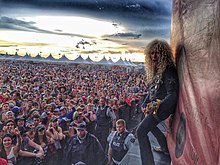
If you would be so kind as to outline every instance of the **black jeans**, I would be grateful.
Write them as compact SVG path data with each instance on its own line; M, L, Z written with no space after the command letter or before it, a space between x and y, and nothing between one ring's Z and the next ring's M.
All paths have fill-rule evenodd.
M99 141L102 146L104 151L106 151L107 143L107 138L109 134L110 130L110 128L105 126L103 127L104 126L99 126L97 125L95 133L95 135Z
M143 119L139 126L137 130L137 135L139 143L141 157L142 165L153 165L155 164L152 151L150 142L147 134L150 132L155 136L159 144L163 150L168 150L166 139L165 135L163 134L157 126L160 121L158 117L157 119L151 114L149 115Z

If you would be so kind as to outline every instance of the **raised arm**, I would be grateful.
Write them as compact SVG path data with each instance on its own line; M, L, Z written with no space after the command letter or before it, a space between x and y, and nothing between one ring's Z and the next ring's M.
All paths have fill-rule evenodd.
M17 142L15 147L14 148L14 153L17 157L20 150L21 144L21 136L19 131L18 128L15 128L14 131L15 136L16 134L16 138Z

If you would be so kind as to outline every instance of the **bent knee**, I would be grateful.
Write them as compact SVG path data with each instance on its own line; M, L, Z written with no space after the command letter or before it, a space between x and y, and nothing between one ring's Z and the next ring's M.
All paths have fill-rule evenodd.
M150 131L150 127L147 126L143 124L140 124L138 128L137 129L137 137L140 138L148 136L147 135Z

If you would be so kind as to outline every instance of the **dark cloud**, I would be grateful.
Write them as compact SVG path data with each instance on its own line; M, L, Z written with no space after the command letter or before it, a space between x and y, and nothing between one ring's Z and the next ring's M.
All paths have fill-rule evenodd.
M57 29L53 30L57 32L62 32L62 30Z
M106 52L102 52L102 54L121 54L123 52L119 51L104 51Z
M126 28L126 32L122 33L119 33L102 37L104 41L116 42L121 45L129 47L129 46L138 48L142 49L148 41L154 38L158 38L169 39L170 35L170 26L171 10L172 0L117 0L113 1L109 0L0 0L0 10L4 9L1 15L3 15L9 9L19 9L21 14L23 8L28 9L34 9L36 13L29 13L32 15L36 14L47 15L72 15L76 15L84 17L94 18L99 20L103 20L107 21L112 22L112 25L116 27L122 26ZM58 29L54 29L53 31L49 31L36 27L34 22L26 22L22 20L17 20L12 18L2 17L0 19L0 28L19 30L62 35L75 36L83 38L88 38L92 39L93 37L80 34L75 34L65 33ZM85 44L76 44L81 48L85 48ZM41 10L40 14L37 10Z
M128 50L124 52L127 54L138 53L142 53L142 51L140 50Z
M32 21L29 22L13 18L5 17L7 16L2 16L0 19L1 24L0 25L0 29L15 30L21 31L25 31L39 33L53 34L60 35L64 35L74 37L82 37L89 38L93 39L94 37L82 35L81 34L65 33L64 33L61 31L60 30L52 31L41 29L33 25L36 23Z
M101 52L101 50L94 50L90 51L81 51L82 54L96 54Z
M29 42L25 42L17 44L20 46L32 46L39 47L48 46L52 46L52 44L45 43L41 43Z
M152 12L161 12L165 14L170 14L169 8L170 9L171 2L166 0L153 0L155 1L149 0L119 0L115 1L105 0L36 0L32 1L28 0L2 0L0 1L4 4L10 4L14 5L23 4L30 5L36 7L47 8L51 7L52 8L56 7L59 8L77 8L86 9L88 8L92 10L116 10L120 9L125 11L130 10L141 10L139 9L146 10Z
M111 35L105 35L102 37L107 38L119 38L117 37L122 38L128 38L137 39L141 37L141 34L137 34L130 32L126 33L118 33Z
M70 50L68 49L66 50L60 50L60 52L65 53L66 52L70 52Z
M88 17L93 17L106 20L113 21L113 25L117 26L121 24L122 25L127 27L129 31L135 31L139 34L138 27L146 27L146 26L154 28L154 27L164 25L170 27L171 8L171 0L153 0L155 1L149 0L119 0L115 1L105 0L49 0L36 0L32 1L28 0L2 0L3 6L9 4L16 7L20 4L38 8L42 10L44 9L57 10L65 12L80 13L80 15Z
M3 16L3 17L0 18L0 23L1 21L0 28L2 29L6 29L21 30L30 31L36 30L38 29L34 26L33 26L35 23L31 21L30 22L26 22L21 20L11 18Z
M151 38L165 38L165 39L169 37L170 35L170 29L168 25L167 26L161 27L162 26L157 26L153 28L144 28L140 30L140 32L144 37L142 38L146 38L146 37L150 39Z
M1 45L0 43L0 47L17 47L19 45L12 45L14 44L8 45Z

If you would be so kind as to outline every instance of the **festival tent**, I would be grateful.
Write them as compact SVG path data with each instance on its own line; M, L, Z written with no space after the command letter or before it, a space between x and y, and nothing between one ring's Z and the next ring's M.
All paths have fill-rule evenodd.
M32 61L33 59L31 56L26 53L25 56L21 56L16 60L21 61Z
M101 65L112 65L112 64L108 59L107 61L106 57L102 57L104 58L96 63L96 64Z
M131 63L130 64L126 58L124 61L124 63L128 66L133 66Z
M44 59L44 62L51 62L49 63L57 62L57 61L52 55L51 53L47 58Z
M5 54L0 54L0 60L6 60L4 59L8 56Z
M107 60L110 62L108 63L114 64L114 61L113 63L112 59Z
M43 59L39 54L37 56L33 57L32 61L39 62L43 62L44 61L44 57Z
M63 63L63 64L67 63L71 63L71 60L70 60L64 55L56 61L59 63Z
M87 61L91 63L91 64L95 62L88 56L89 57L85 60Z
M124 62L120 56L120 59L112 65L121 66L127 66L129 65L125 63L125 60Z
M5 60L9 60L14 61L18 59L19 58L21 57L16 53L15 55L10 55L6 56Z
M126 61L132 66L138 66L132 62L131 62L130 58L129 61Z
M87 61L80 56L82 55L79 55L76 59L71 61L72 64L92 64L88 61Z

